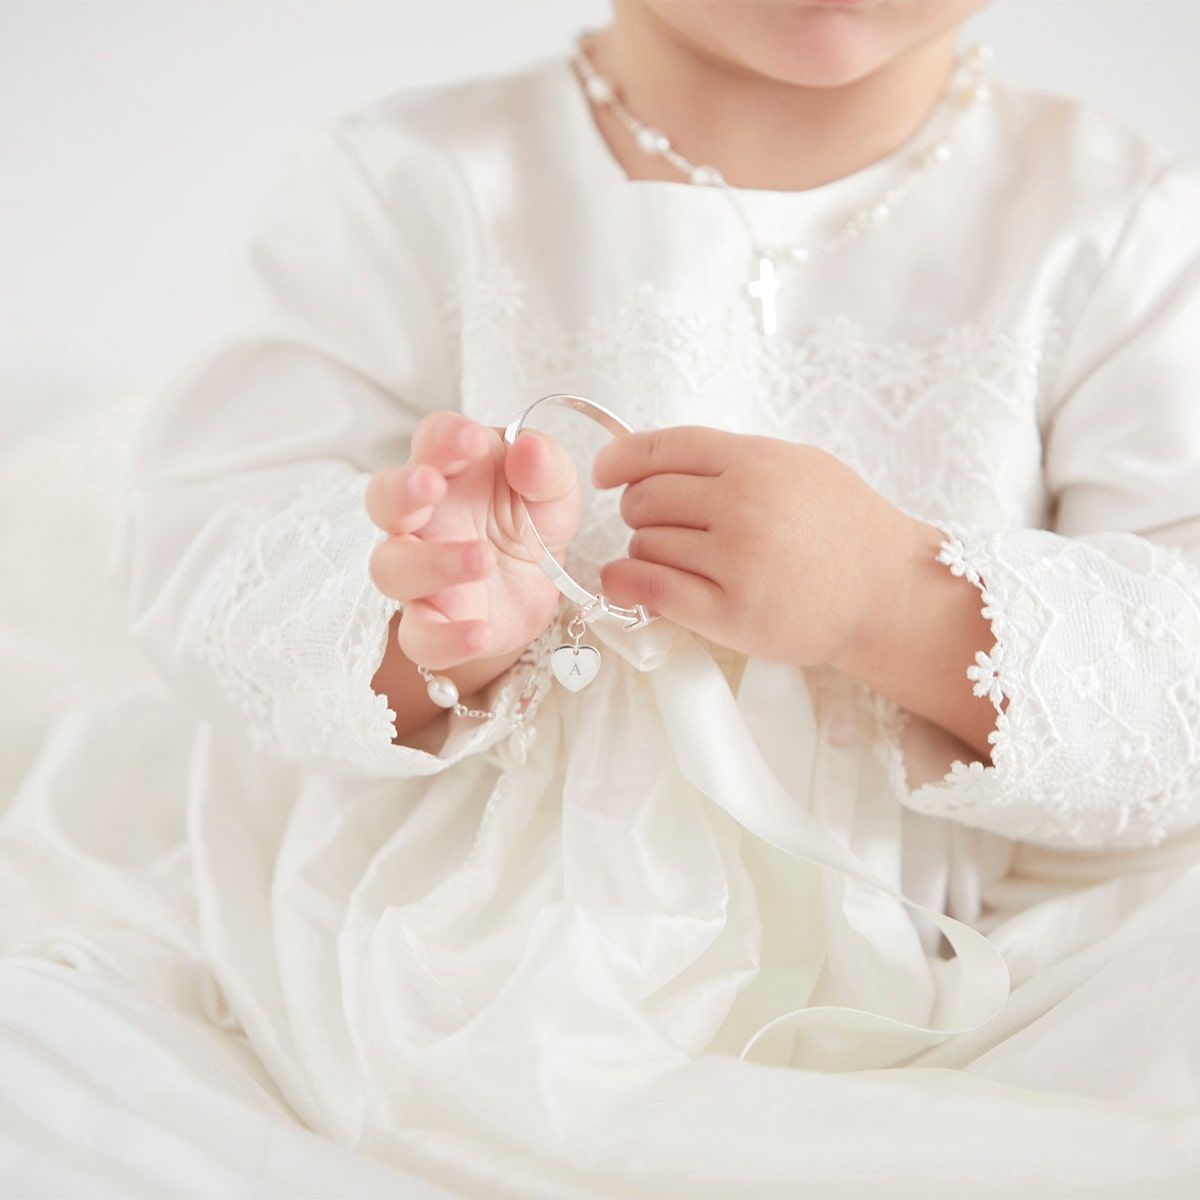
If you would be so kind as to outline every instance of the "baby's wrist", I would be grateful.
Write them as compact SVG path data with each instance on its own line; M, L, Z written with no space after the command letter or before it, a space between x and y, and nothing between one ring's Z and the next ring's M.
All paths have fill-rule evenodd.
M930 548L931 527L904 514L896 527L880 544L887 549L869 557L868 583L862 589L861 610L852 624L850 635L839 653L828 661L830 666L865 683L874 684L881 670L893 663L911 640L910 615L915 604L914 595L921 569L937 550Z
M417 664L417 668L429 684L431 678L448 680L453 684L458 700L464 703L480 697L492 682L515 664L524 650L523 646L504 654L469 660L451 667L431 671ZM431 687L430 697L437 703L437 698ZM450 708L452 704L441 705Z
M493 684L524 660L528 665L525 675L532 678L543 672L549 661L551 633L558 620L559 607L556 603L548 615L514 648L502 654L472 660L438 671L432 671L419 664L415 667L426 683L430 699L440 707L465 715L485 719L497 715L486 706L487 695Z

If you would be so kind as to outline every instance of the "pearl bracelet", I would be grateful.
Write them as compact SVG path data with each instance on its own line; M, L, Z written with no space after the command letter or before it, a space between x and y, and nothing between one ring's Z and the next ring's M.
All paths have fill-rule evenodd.
M512 681L501 693L497 711L471 708L461 702L457 685L448 676L436 673L421 664L414 664L426 684L428 695L435 704L460 716L477 718L489 722L501 716L501 710L508 713L512 728L509 744L511 753L518 762L523 761L529 744L533 737L532 726L528 724L549 685L550 650L556 638L563 611L561 603L553 618L543 631L527 645L508 670L513 676ZM506 696L520 681L520 687L514 700L510 702ZM522 669L526 672L525 680L518 681Z
M418 671L426 682L429 698L440 707L453 710L458 716L491 719L497 714L490 711L470 708L460 702L458 686L449 677L441 674L435 674L423 665L416 664Z

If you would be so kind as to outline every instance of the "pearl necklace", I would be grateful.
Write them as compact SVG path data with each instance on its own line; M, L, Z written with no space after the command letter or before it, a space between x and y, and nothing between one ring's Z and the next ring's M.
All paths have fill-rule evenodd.
M750 296L759 303L761 330L771 336L777 329L776 294L783 285L776 272L777 265L799 264L831 253L887 219L921 176L951 158L953 133L970 110L991 96L986 66L993 57L990 48L976 43L957 53L951 82L964 75L960 86L948 88L938 106L952 99L961 110L947 136L913 152L900 179L871 203L852 214L827 241L814 245L795 243L776 245L764 243L756 234L738 190L727 183L719 170L709 165L694 164L677 151L665 134L639 120L621 101L613 84L597 70L583 47L583 38L571 60L590 102L610 109L645 154L666 160L696 186L717 187L727 199L745 229L752 246L757 272L746 285Z

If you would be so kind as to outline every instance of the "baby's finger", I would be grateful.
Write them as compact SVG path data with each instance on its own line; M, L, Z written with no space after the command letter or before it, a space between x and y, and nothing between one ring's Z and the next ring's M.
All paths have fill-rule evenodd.
M370 519L379 527L392 534L404 534L413 532L426 524L436 503L446 492L447 484L441 473L431 464L411 463L383 468L370 478L364 497L364 503Z
M649 611L716 641L727 604L723 589L712 579L670 566L634 558L620 558L604 564L600 571L601 586L608 598L621 605L630 606L641 604Z
M448 621L439 611L426 601L419 599L405 604L397 630L397 641L402 652L412 661L433 670L441 670L481 657L491 643L491 630L485 620Z
M552 547L565 546L574 534L578 522L580 485L578 475L573 459L557 440L536 430L522 430L514 443L508 447L505 459L505 475L510 488L521 496L534 524L547 544Z
M498 440L494 431L462 413L452 410L439 410L423 416L414 429L411 441L411 461L428 463L435 467L445 476L457 474L470 464L494 449Z
M490 542L481 540L426 542L413 535L402 535L384 540L374 547L369 562L369 573L374 584L384 595L403 601L426 596L447 586L487 577L495 565L495 552Z
M577 482L576 467L571 457L557 440L539 431L529 429L521 431L516 440L508 449L505 460L505 470L508 483L527 503L557 500L569 494Z

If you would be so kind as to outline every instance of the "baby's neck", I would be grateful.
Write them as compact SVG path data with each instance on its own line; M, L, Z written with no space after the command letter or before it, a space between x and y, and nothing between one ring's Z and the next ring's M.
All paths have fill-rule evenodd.
M837 87L803 87L741 72L690 47L657 22L644 16L642 5L617 5L615 22L589 41L589 53L598 69L615 84L627 106L639 119L665 133L675 148L692 162L715 166L733 186L790 191L816 187L861 169L895 149L915 132L938 99L952 69L957 43L957 29L907 50L867 76ZM631 178L679 180L679 171L658 157L644 154L608 109L596 109L597 121L614 154Z

